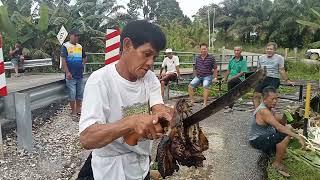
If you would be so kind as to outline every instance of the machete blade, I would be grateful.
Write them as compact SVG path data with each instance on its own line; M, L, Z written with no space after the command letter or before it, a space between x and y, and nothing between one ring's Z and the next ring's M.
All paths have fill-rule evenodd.
M214 114L238 99L252 88L254 87L266 77L266 75L265 70L261 69L260 69L254 73L247 78L229 91L228 92L209 104L209 105L200 110L194 114L186 118L183 123L184 127L186 128L199 122Z

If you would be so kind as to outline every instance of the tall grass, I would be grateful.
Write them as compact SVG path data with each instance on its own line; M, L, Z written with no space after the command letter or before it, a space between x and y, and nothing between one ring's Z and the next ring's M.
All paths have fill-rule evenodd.
M289 78L293 80L319 80L320 78L320 64L307 64L306 62L298 61L286 61L285 64L286 69L288 73Z

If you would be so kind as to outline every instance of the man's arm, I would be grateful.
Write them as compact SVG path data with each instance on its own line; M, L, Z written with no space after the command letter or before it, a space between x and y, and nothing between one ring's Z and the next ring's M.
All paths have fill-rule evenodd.
M176 70L176 71L179 79L181 77L180 72L180 68L179 70L180 65L179 58L177 55L175 60Z
M213 60L212 59L213 67L213 72L214 80L217 80L218 76L218 70L215 58L213 57L212 56Z
M161 66L159 76L161 77L162 76L162 72L164 68Z
M176 68L177 74L179 79L181 76L179 66L181 65L177 65Z
M282 68L280 68L280 72L281 76L285 82L289 84L293 84L294 83L290 81L284 67Z
M161 66L159 76L161 77L162 76L162 72L165 67L166 64L165 59L164 57L164 59Z
M134 131L133 124L132 125L133 120L132 119L130 123L130 118L126 118L128 119L123 119L114 123L104 124L100 124L96 123L90 126L80 133L80 142L85 149L95 149L103 147L108 144L119 138L128 134Z
M68 80L72 79L72 75L69 70L66 62L66 57L67 59L68 53L66 47L64 45L61 47L60 58L61 63L62 61L62 66L64 71L66 75L66 77Z
M270 110L264 109L260 111L259 114L264 122L270 125L276 129L278 131L282 133L286 134L290 136L298 139L299 141L301 137L297 134L293 132L292 131L289 127L283 125L278 121L276 120L274 116L271 112Z
M223 81L227 81L228 79L228 78L230 71L228 70L227 69L224 75Z
M88 62L88 58L83 48L82 49L82 56L83 60L82 63L85 64Z

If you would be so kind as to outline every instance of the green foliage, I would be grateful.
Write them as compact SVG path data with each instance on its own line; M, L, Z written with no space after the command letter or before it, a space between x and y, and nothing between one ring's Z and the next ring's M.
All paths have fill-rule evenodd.
M286 61L286 63L285 65L290 79L297 80L316 80L320 79L320 65L311 64L307 64L303 62L296 62Z
M40 17L38 25L39 30L42 32L46 31L48 28L48 22L49 16L48 11L48 7L47 5L43 3L43 4L40 5Z
M316 41L318 42L314 42L307 45L308 49L309 48L315 49L320 48L320 41Z
M0 32L4 32L8 34L9 35L11 39L15 39L16 37L16 32L15 28L11 22L9 18L8 12L6 7L4 6L0 6Z
M316 169L308 165L301 161L296 160L292 154L288 152L287 157L284 161L284 165L287 167L291 177L290 179L318 179L320 176L320 172ZM271 162L268 166L267 171L269 180L284 180L286 179L273 168L272 169ZM291 149L296 149L300 148L300 146L297 140L295 139L290 142L289 147Z

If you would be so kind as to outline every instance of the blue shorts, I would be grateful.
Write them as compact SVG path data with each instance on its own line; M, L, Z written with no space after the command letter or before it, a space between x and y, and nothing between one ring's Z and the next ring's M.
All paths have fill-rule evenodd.
M83 95L84 87L83 79L82 78L80 79L75 79L67 80L66 78L66 84L68 95L69 101L81 100L83 99Z
M201 82L202 84L205 89L209 89L211 84L212 84L213 76L211 75L208 76L204 77L199 77L197 76L191 81L189 85L193 88L195 88L199 86Z

